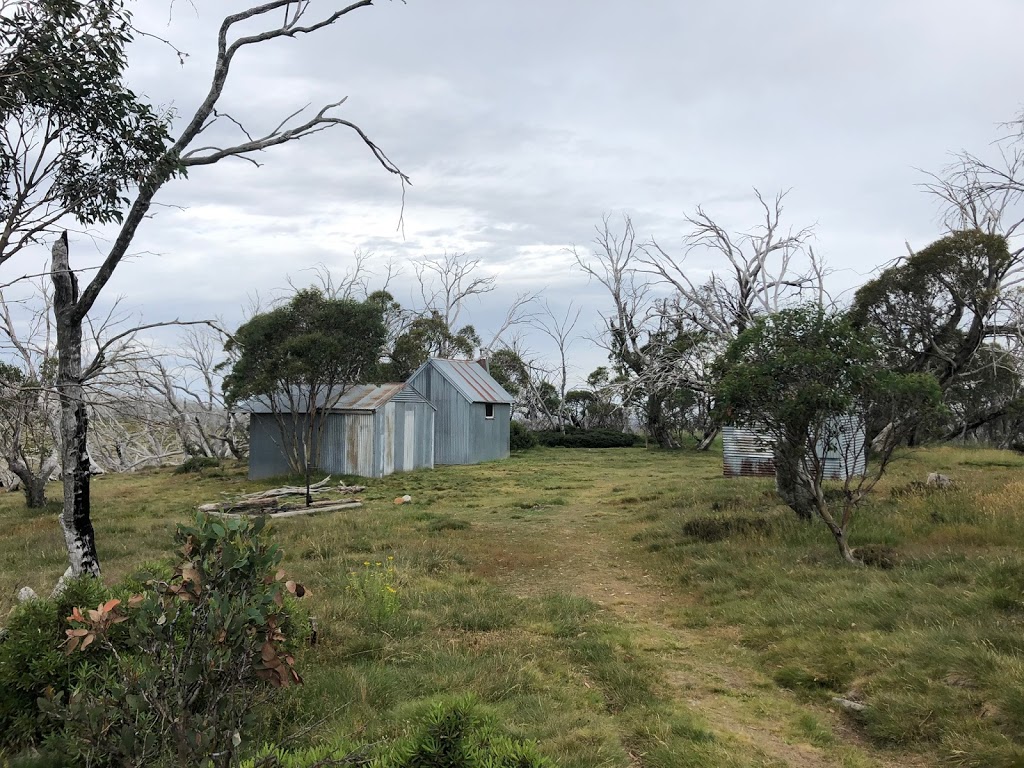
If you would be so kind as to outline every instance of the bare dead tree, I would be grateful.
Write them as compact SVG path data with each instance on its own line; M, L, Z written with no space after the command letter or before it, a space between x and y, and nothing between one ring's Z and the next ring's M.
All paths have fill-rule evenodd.
M729 231L700 205L685 220L690 229L684 237L682 253L675 257L653 239L643 245L638 257L645 271L671 291L673 297L661 304L667 320L686 330L686 334L704 354L687 357L689 376L705 382L709 362L758 318L799 302L813 301L823 306L831 302L824 285L828 270L810 245L814 227L795 229L783 225L785 190L768 201L756 187L754 193L761 215L760 222L748 230ZM699 448L708 449L718 431L718 425L708 424ZM705 278L695 277L703 271L697 263L700 259L723 265L722 269L713 268Z
M353 262L340 275L322 263L302 271L312 274L312 284L328 299L350 299L363 300L376 291L388 291L392 280L400 273L393 261L388 260L379 271L374 271L371 267L375 257L374 253L356 249L353 254ZM275 304L284 303L299 290L306 286L299 285L290 275L287 279L288 290L275 300Z
M540 297L539 292L521 292L516 294L507 309L504 318L491 332L481 347L481 354L486 357L501 345L505 336L514 329L531 322L536 315L535 306Z
M438 312L448 329L455 329L470 298L483 295L495 289L496 277L475 275L480 268L479 258L470 258L464 253L445 252L441 257L425 258L413 264L424 310Z
M638 255L646 270L673 288L677 297L674 307L683 314L686 320L712 336L728 341L750 326L757 317L773 313L790 304L810 299L825 304L824 267L809 246L814 227L795 229L782 227L783 203L788 192L779 192L770 203L755 187L754 193L762 214L762 221L749 230L731 233L700 206L685 219L691 229L685 236L682 254L675 258L653 239L645 244ZM694 280L692 259L703 255L726 265L724 271L712 270L705 280Z
M673 321L665 310L668 297L659 292L643 262L643 246L638 242L631 218L624 216L621 232L614 230L609 216L605 216L597 229L594 249L587 254L572 250L578 267L592 279L604 286L612 301L612 310L603 316L602 341L618 371L627 375L617 379L623 402L641 401L646 429L651 438L665 449L676 445L667 421L664 405L671 393L680 388L700 389L705 385L692 375L697 368L691 359L696 347L687 341L689 329Z
M557 363L554 377L557 382L559 399L557 408L558 426L564 432L567 419L566 408L566 397L569 375L568 351L577 337L573 335L582 310L570 301L563 316L558 315L551 306L549 302L545 301L542 309L535 318L533 324L535 328L552 340L555 345L557 353Z
M92 279L81 288L69 262L67 235L63 235L54 243L51 273L55 288L59 364L58 385L61 396L65 483L65 508L61 519L69 554L68 577L87 573L98 576L100 571L89 508L89 467L84 458L89 424L82 387L82 323L127 253L159 190L180 171L214 164L228 158L243 158L258 165L251 155L337 127L351 129L383 168L400 179L404 187L409 179L356 123L335 114L345 99L326 105L305 119L301 110L284 117L273 129L261 135L243 128L239 122L217 108L237 53L276 39L303 36L329 27L348 15L371 4L371 0L361 0L325 11L319 18L307 18L317 9L303 0L272 0L225 17L219 28L211 86L204 99L173 142L140 181L114 242ZM221 120L239 126L246 139L233 144L200 143L199 138ZM267 23L263 29L254 29L259 23ZM248 33L237 31L244 26Z
M7 467L23 489L28 507L40 507L45 505L45 485L59 468L57 447L59 443L57 417L59 410L53 383L54 338L51 319L52 297L43 281L37 287L34 305L17 322L9 299L0 291L0 357L10 362L0 368L0 442ZM4 483L10 488L16 483Z

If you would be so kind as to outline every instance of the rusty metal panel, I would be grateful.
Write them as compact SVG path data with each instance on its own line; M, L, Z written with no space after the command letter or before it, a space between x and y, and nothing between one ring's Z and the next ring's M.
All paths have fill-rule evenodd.
M824 459L824 475L825 479L842 480L852 476L864 475L866 469L865 427L862 420L852 415L834 419L826 428L829 433L819 457ZM772 439L764 432L751 428L725 426L723 430L723 474L727 477L773 477L775 472Z
M350 413L344 415L345 423L345 446L346 452L345 473L369 477L375 476L374 455L374 415L369 413Z
M727 477L774 477L774 464L772 444L769 438L764 434L749 428L727 426L722 429L723 441L723 474Z
M325 402L331 404L331 412L346 411L375 411L395 399L407 402L426 402L422 395L404 383L387 383L382 385L359 384L352 385L339 394L336 390L330 394L322 393L317 400L317 407L323 407ZM253 413L271 413L270 402L265 398L258 398L241 403L239 408ZM305 411L307 399L297 393L294 400L300 411ZM284 396L278 396L279 409L286 410L289 404Z

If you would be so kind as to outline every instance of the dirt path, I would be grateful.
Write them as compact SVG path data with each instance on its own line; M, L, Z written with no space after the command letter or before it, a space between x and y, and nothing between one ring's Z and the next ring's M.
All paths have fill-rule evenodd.
M801 703L758 671L750 653L722 628L693 630L680 620L678 608L687 597L633 560L630 537L635 527L624 510L584 511L577 505L562 508L545 519L510 530L508 525L489 523L487 535L503 538L507 546L502 555L479 565L478 572L500 581L520 596L533 596L557 590L588 597L629 627L636 648L651 657L661 672L670 697L700 713L718 736L749 747L763 765L801 768L816 766L925 766L924 761L879 753L866 744L844 722L839 713ZM800 719L813 718L830 728L836 742L816 746L796 728Z

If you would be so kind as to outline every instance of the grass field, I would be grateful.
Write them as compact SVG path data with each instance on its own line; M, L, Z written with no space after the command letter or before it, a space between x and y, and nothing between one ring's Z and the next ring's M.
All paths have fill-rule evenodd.
M305 741L374 741L400 734L438 696L472 694L516 736L539 741L541 751L563 766L1024 766L1024 458L1008 452L937 448L902 455L854 523L850 542L877 565L856 569L842 564L823 525L802 525L774 496L770 480L721 478L721 455L635 449L596 450L537 449L500 463L423 471L370 482L363 509L276 522L273 533L286 549L286 568L314 591L308 609L318 618L320 642L299 660L307 684L288 693L264 738L309 725ZM174 526L188 519L196 503L273 484L248 482L241 467L183 476L160 470L94 480L93 503L101 559L108 582L170 554ZM65 567L55 508L29 513L18 495L0 496L0 616L5 615L21 585L48 590ZM951 491L928 491L920 483L929 471L942 471L957 480ZM838 696L865 704L854 714L835 703ZM396 507L391 499L407 492L414 503Z

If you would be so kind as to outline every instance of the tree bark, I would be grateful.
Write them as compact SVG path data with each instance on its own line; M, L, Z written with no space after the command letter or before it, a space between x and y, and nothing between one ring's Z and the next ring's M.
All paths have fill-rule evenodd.
M702 452L707 451L714 442L720 431L720 427L716 426L707 431L697 447L697 451Z
M841 556L847 563L859 566L864 564L855 558L849 546L845 529L832 521L823 516L827 526L832 534L839 550Z
M803 460L806 447L801 441L779 440L774 451L775 474L777 491L782 499L797 515L802 520L811 521L816 514L815 496L811 481L803 465Z
M647 398L647 429L650 436L663 449L670 449L675 447L670 433L664 422L663 398L657 393L650 393Z
M33 472L26 462L15 456L9 456L7 460L10 471L18 477L26 499L27 508L40 508L46 505L45 489L46 484L57 468L58 461L56 456L52 456L43 461L38 473Z
M82 318L78 311L78 282L69 265L67 236L66 231L53 245L51 275L54 285L54 309L56 320L58 367L56 384L60 402L61 416L60 424L64 491L64 502L60 521L68 551L69 567L62 581L84 575L100 577L100 569L90 511L90 457L87 449L88 419L82 379Z

